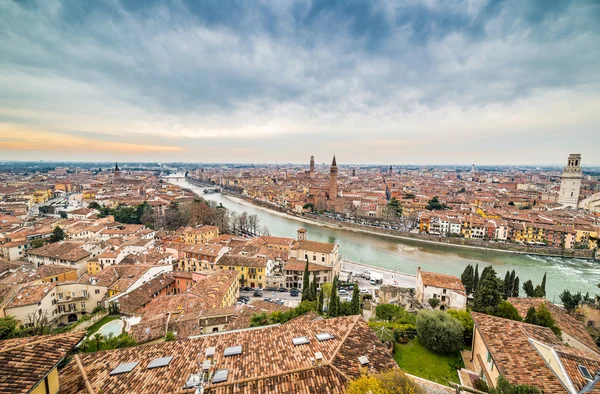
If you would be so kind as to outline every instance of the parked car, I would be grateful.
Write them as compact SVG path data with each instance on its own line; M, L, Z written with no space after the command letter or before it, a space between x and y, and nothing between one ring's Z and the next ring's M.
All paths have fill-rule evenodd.
M280 289L277 287L267 287L267 289L265 290L270 291L277 291Z
M365 288L361 288L360 291L362 293L369 293L369 290Z
M279 292L288 292L288 289L284 287L280 287L279 290Z
M260 291L255 291L253 294L254 297L262 297L263 295L264 294Z
M244 287L240 290L243 291L253 291L255 290L251 287Z
M339 291L339 295L347 295L349 294L347 290L343 289L340 289Z
M299 291L297 289L294 289L290 290L290 295L293 297L297 297L299 295Z
M263 299L263 301L268 302L272 302L271 298L267 297Z
M243 295L239 297L240 300L244 300L249 301L250 299L250 297Z
M274 302L278 305L284 305L284 302L281 300Z

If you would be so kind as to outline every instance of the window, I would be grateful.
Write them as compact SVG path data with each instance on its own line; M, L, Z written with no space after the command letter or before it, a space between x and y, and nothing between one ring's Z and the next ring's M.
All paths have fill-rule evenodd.
M85 302L81 302L81 308L84 309L86 308L86 306Z
M316 255L313 255L313 261L316 261Z
M100 294L100 289L96 289L95 292L95 294Z

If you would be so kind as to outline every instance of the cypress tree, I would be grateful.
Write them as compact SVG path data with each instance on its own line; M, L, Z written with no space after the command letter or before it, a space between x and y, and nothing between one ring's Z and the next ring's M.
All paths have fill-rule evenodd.
M337 317L339 312L339 300L337 292L338 283L338 279L336 275L333 280L332 287L329 304L328 315L331 317Z
M308 265L308 260L307 258L303 277L302 294L301 300L303 301L309 299L311 290L310 287L310 279Z
M323 311L324 299L324 293L322 287L321 290L319 292L317 310L320 315Z
M542 280L541 285L541 289L543 293L543 295L541 296L545 297L546 295L546 278L547 274L545 273Z
M360 294L359 289L357 284L355 284L353 291L351 302L351 311L352 315L355 315L360 314Z
M490 266L482 277L474 296L472 307L474 311L490 314L495 314L502 299L503 293L503 289L501 281L496 275L495 270Z
M519 297L519 293L520 289L519 287L520 283L518 275L516 278L515 276L512 292L512 297Z
M473 282L473 291L474 293L477 289L479 281L478 265L477 263L475 270Z
M504 299L505 299L509 298L512 292L510 278L510 272L507 270L504 280L503 286L504 294Z
M516 274L514 269L513 269L510 276L510 291L509 296L513 296L512 295L514 291L514 289Z
M473 293L473 292L474 270L471 264L469 264L462 273L461 278L462 283L465 287L467 294L469 294Z
M315 270L313 273L313 280L311 284L311 296L310 301L316 301L317 299L317 273Z

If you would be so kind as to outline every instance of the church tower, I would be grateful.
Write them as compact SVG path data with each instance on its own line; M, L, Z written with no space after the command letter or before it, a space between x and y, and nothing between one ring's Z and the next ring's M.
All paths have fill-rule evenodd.
M388 173L390 174L388 175L392 175L393 170L391 165L390 165Z
M118 163L115 164L114 177L119 178L121 174L118 166Z
M566 206L577 208L579 198L581 181L582 179L581 154L569 154L568 163L564 169L561 178L560 194L559 195L558 202Z
M334 155L331 167L330 168L330 175L329 196L329 200L333 201L336 200L338 192L338 186L337 181L338 169L336 161L335 155Z
M314 156L311 156L310 163L309 177L312 178L314 178L315 172L314 168L315 164L314 160Z

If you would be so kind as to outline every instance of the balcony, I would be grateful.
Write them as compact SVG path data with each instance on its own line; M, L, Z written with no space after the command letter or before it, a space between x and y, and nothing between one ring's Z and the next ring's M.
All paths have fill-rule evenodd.
M73 297L72 295L65 296L61 299L60 300L57 296L56 303L58 304L63 303L67 303L79 301L84 301L89 299L89 294L85 294L87 295L77 295Z

